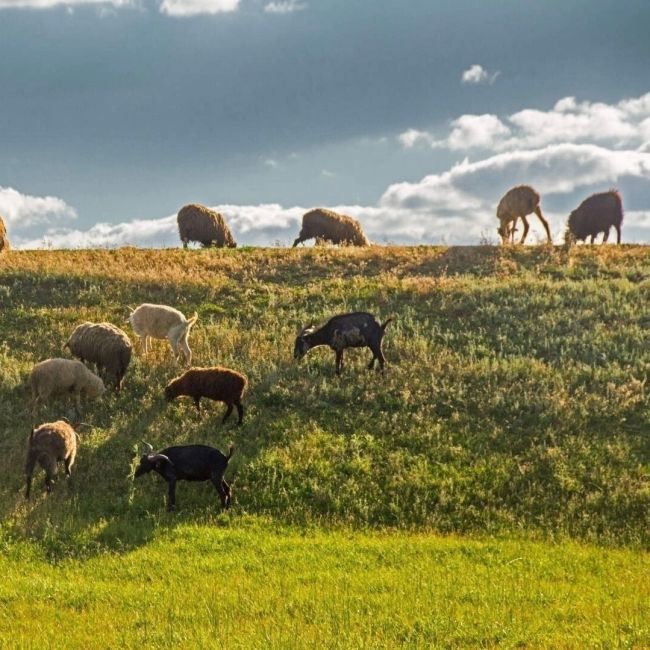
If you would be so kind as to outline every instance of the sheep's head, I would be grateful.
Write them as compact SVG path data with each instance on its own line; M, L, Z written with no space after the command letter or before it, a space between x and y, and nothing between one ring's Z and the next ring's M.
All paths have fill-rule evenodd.
M93 398L100 396L104 393L106 389L102 379L96 376L92 376L88 384L86 391L88 397Z
M295 341L294 348L294 359L300 359L307 353L311 346L309 342L306 337L315 331L315 327L311 325L302 329L298 334Z
M165 387L164 393L165 401L170 402L177 397L176 384L175 379Z

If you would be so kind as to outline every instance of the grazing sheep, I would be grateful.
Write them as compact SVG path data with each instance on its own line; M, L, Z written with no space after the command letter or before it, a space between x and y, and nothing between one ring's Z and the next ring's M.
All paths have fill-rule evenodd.
M344 349L352 347L369 347L374 355L368 365L370 371L374 366L375 360L378 360L380 369L384 370L385 358L382 351L382 341L386 326L392 321L391 317L382 324L371 314L364 312L357 312L334 316L322 327L317 329L312 325L302 329L295 340L294 351L294 358L301 359L311 348L327 344L336 354L336 374L339 376L344 365L343 358Z
M142 342L145 355L149 350L149 337L168 340L176 358L182 353L187 364L191 364L192 354L188 344L188 337L191 328L199 318L197 313L189 320L177 309L164 305L144 303L132 311L126 322L130 323L131 327Z
M497 230L502 239L502 243L505 244L514 239L515 226L518 218L522 218L524 229L519 243L523 245L529 230L529 225L526 216L532 213L536 214L545 228L548 242L551 243L551 235L548 223L543 216L539 205L540 196L531 186L521 185L510 189L502 198L498 205L496 215L501 224Z
M82 392L90 398L98 397L104 393L105 389L103 381L91 371L80 361L60 358L51 358L36 364L33 369L31 375L32 401L32 412L34 413L38 402L47 400L52 394L63 393L74 393L77 412L79 414L81 407L80 397Z
M323 208L318 208L309 211L303 215L301 231L294 242L293 247L306 240L314 238L318 241L324 240L337 244L360 246L369 246L370 244L363 231L359 222L351 217Z
M215 448L203 445L190 445L169 447L157 453L153 453L153 448L149 443L144 443L148 451L141 456L140 463L134 474L136 478L154 470L168 482L168 498L167 507L168 511L174 511L176 502L175 496L176 482L181 480L194 481L211 481L219 494L223 509L229 509L231 501L231 488L223 478L234 451L234 445L230 443L229 452L227 456Z
M623 210L621 197L618 191L612 189L606 192L594 194L586 199L570 214L565 235L565 243L570 244L578 240L585 240L590 236L590 243L593 244L596 236L602 231L604 235L601 243L607 243L612 225L617 231L617 244L621 243L621 226L623 218Z
M0 254L4 250L9 250L10 247L6 228L4 221L0 215Z
M246 376L236 371L221 367L213 367L209 368L192 368L170 382L165 389L165 399L169 402L179 396L189 396L193 398L197 410L200 414L200 399L204 397L217 401L223 402L228 406L222 421L224 424L233 411L233 406L237 406L238 416L238 425L242 425L244 412L241 400L247 388L248 381Z
M73 356L77 357L83 362L88 361L96 364L97 368L103 370L114 378L116 392L120 391L123 379L131 359L132 345L126 333L119 328L107 322L97 323L86 322L76 327L64 347L68 347Z
M221 214L202 205L191 204L185 206L178 212L177 220L180 238L185 249L190 241L197 241L205 247L215 246L236 248L236 243L229 228Z
M27 457L25 466L26 484L25 498L29 499L31 490L32 476L37 461L45 471L45 484L47 492L51 492L53 482L57 469L57 462L64 462L66 475L71 476L71 469L75 459L77 448L76 433L72 426L64 421L60 420L55 422L42 424L37 428L32 429L28 439Z

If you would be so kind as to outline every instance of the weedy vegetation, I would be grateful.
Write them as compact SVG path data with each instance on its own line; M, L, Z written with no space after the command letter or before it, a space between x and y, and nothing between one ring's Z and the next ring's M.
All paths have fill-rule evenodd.
M0 258L0 562L0 645L23 647L35 642L34 618L52 645L87 646L91 627L108 646L208 646L219 641L231 647L432 647L649 647L650 415L647 382L650 366L650 247L431 247L179 250L9 251ZM85 403L75 470L46 497L40 473L35 474L31 502L23 500L26 441L32 425L28 374L38 360L67 354L62 348L77 323L111 321L131 335L136 348L121 391ZM184 368L172 360L166 342L156 341L146 358L125 320L130 306L146 302L167 304L200 316L189 337L195 366L228 366L249 376L244 426L221 423L222 407L207 402L200 417L189 399L166 404L163 387ZM132 481L144 438L158 449L174 444L204 443L226 451L230 440L237 446L226 476L232 487L232 509L223 514L211 485L179 484L179 512L165 513L165 489L155 478ZM384 340L386 373L367 372L368 350L348 351L346 369L336 378L329 349L316 349L298 363L292 357L297 329L345 311L368 311L392 322ZM73 401L54 399L40 407L37 424L65 416L74 421ZM74 623L61 630L63 613Z

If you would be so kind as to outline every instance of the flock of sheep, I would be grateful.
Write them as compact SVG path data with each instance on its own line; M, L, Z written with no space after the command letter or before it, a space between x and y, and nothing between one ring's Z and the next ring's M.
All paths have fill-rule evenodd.
M31 372L32 416L36 414L38 406L57 393L72 394L79 415L82 395L92 399L105 393L104 380L85 364L94 364L96 371L112 381L115 391L119 392L132 357L132 344L125 331L110 323L86 323L76 326L65 345L75 359L51 358L36 364ZM230 505L231 491L224 475L234 450L232 444L227 456L216 449L202 445L169 447L157 453L145 442L147 448L135 473L136 477L154 470L168 482L168 510L175 507L175 488L177 480L212 481L225 509ZM368 347L373 354L367 369L373 369L376 360L383 372L385 361L381 343L390 318L382 324L370 313L356 312L334 316L323 327L307 326L300 331L294 343L294 357L299 360L313 347L327 345L335 352L336 374L343 369L345 348ZM242 399L249 385L246 376L234 370L221 367L189 369L168 383L163 392L168 403L181 395L191 397L199 414L202 397L222 402L227 406L223 422L237 409L239 426L243 423L244 411ZM173 307L145 303L132 310L126 321L140 340L145 356L149 351L151 338L168 340L176 360L180 358L189 366L193 357L187 339L199 315L189 318ZM46 491L51 491L58 461L63 463L69 477L77 451L77 433L65 419L33 427L29 437L26 465L26 498L30 496L32 476L37 463L45 470ZM599 233L604 233L603 242L607 241L611 227L615 227L620 244L623 213L620 195L614 189L588 197L569 216L565 241L569 243L591 237L591 244ZM320 207L304 214L300 233L293 246L310 239L346 245L367 246L369 242L357 220ZM529 230L527 215L535 214L544 226L549 243L551 239L550 228L541 211L539 194L529 185L513 187L504 195L497 207L498 231L503 244L513 243L519 219L524 224L520 243L524 243ZM182 208L177 217L180 239L186 247L191 240L206 246L235 247L236 243L222 215L203 206L191 204ZM9 246L4 223L0 217L0 252Z
M74 395L77 416L81 409L81 397L92 398L101 396L106 390L101 374L112 383L115 391L120 392L131 359L133 346L127 334L114 324L85 322L75 328L65 345L76 359L50 358L36 364L31 371L32 413L34 417L40 404L57 395ZM178 480L212 481L225 509L231 505L231 490L224 475L235 448L231 445L227 456L217 449L203 445L188 445L169 447L156 453L147 442L146 449L135 472L136 477L155 470L168 484L168 510L175 509L175 486ZM382 350L382 339L390 318L381 325L370 313L356 312L333 317L323 327L307 326L300 331L294 343L294 357L299 360L313 347L326 345L336 352L336 374L342 371L344 349L357 347L369 347L373 355L368 368L373 369L376 360L383 372L385 360ZM169 402L180 396L191 397L199 414L201 398L224 402L227 406L222 422L226 422L236 407L240 426L244 417L242 399L249 385L246 375L231 369L217 366L206 368L192 367L168 383L164 390L165 401ZM58 462L64 462L66 475L70 476L77 452L77 435L72 425L64 419L33 427L29 435L26 465L26 499L30 496L33 473L38 463L44 470L46 491L51 492ZM197 313L189 320L180 311L168 306L145 303L132 310L127 321L140 340L144 355L148 353L151 338L168 340L176 360L180 357L189 365L192 357L188 339L192 327L198 319ZM85 364L93 364L97 374Z

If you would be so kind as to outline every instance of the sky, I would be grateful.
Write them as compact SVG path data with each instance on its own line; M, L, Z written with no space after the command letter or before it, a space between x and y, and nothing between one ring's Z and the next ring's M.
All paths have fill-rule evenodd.
M0 210L14 247L178 246L176 213L186 203L201 203L222 211L241 245L287 245L297 236L302 213L315 206L329 207L357 217L374 243L472 244L497 241L495 206L508 188L524 182L537 188L555 240L561 242L568 213L592 193L618 187L624 202L623 242L650 243L650 7L648 0L351 0L0 0ZM532 216L530 242L542 241L544 229Z

